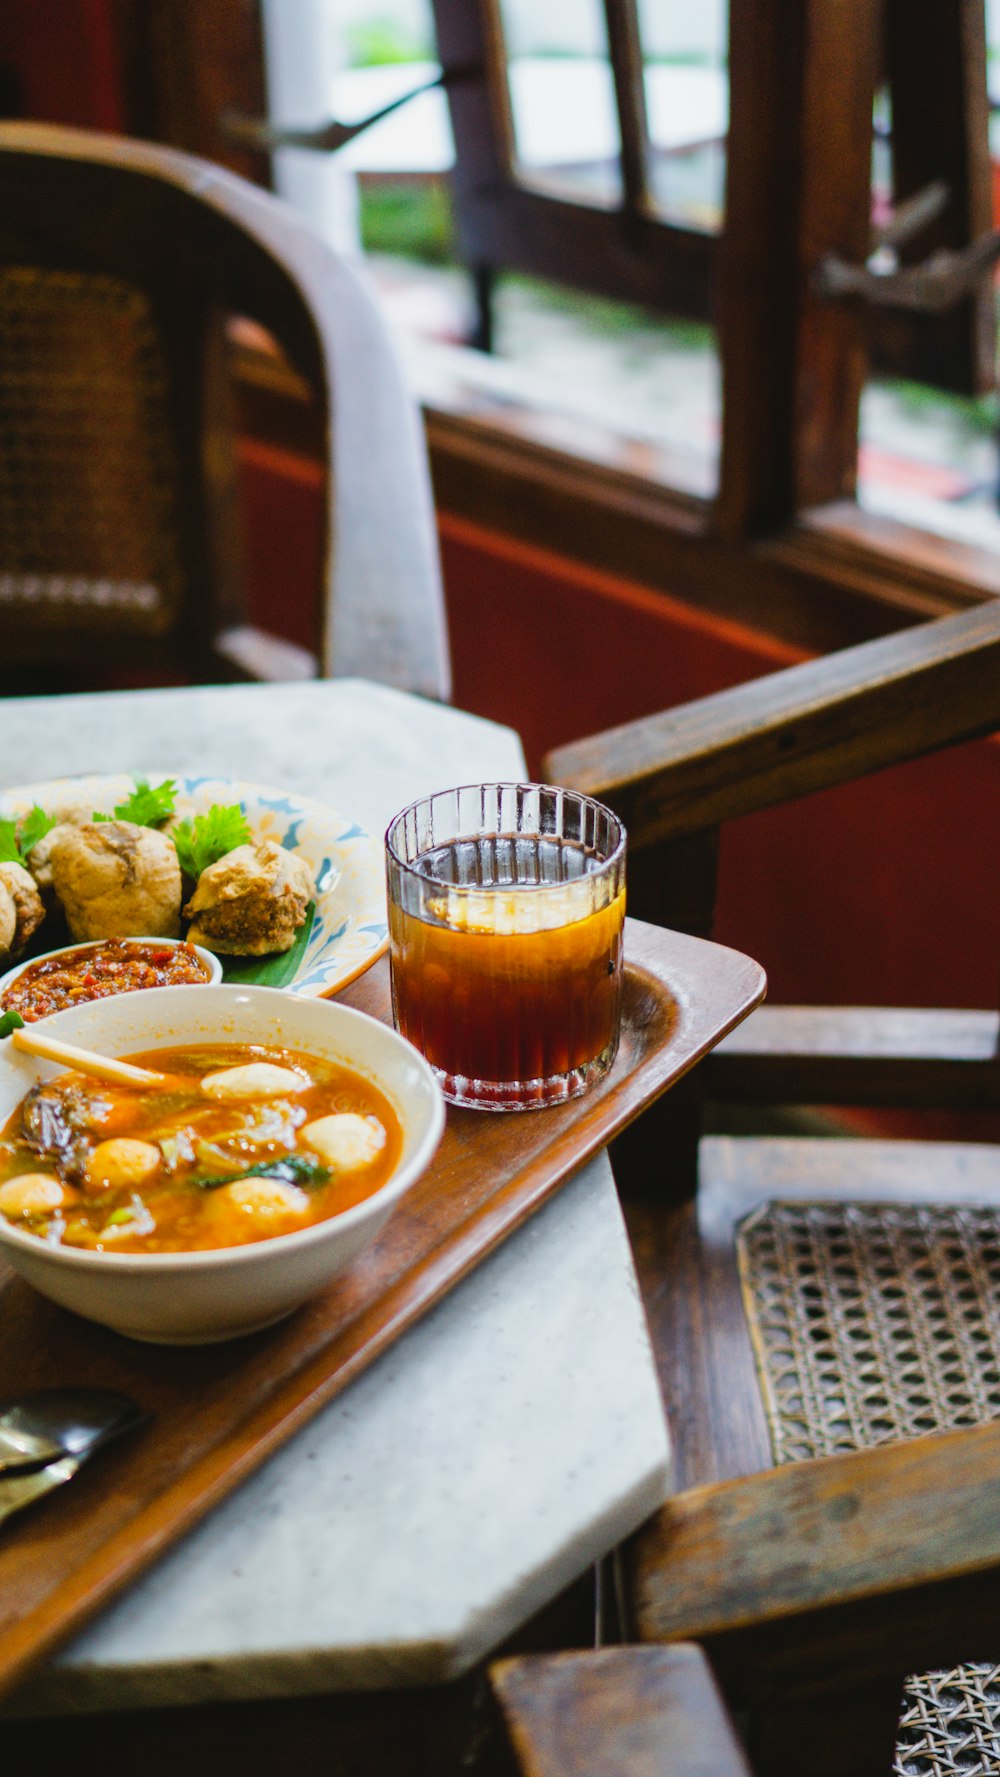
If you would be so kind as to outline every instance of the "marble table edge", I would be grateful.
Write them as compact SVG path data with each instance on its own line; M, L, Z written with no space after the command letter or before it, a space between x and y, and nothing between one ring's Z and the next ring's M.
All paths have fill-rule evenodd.
M472 1612L458 1632L396 1644L332 1649L311 1646L237 1654L230 1658L198 1657L192 1660L159 1661L117 1669L114 1674L115 1711L280 1699L431 1686L454 1681L494 1654L548 1601L635 1530L664 1502L672 1486L673 1462L665 1427L662 1458L601 1517L536 1569L529 1581L485 1609ZM41 1716L106 1713L109 1708L109 1669L105 1666L44 1668L26 1680L0 1712L3 1719L16 1720Z

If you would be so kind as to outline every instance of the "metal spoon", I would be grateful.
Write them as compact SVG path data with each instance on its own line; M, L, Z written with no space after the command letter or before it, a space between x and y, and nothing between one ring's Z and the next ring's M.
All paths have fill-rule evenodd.
M83 1387L40 1391L0 1405L0 1477L42 1468L59 1459L74 1458L74 1469L102 1445L137 1425L146 1417L128 1397L112 1391Z

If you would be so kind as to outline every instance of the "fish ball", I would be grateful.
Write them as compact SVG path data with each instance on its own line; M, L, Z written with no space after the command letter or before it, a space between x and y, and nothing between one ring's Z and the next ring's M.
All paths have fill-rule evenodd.
M87 1181L93 1188L106 1189L129 1185L138 1185L148 1180L161 1166L161 1153L158 1146L138 1139L121 1137L106 1140L97 1144L87 1159Z
M371 1165L385 1146L387 1132L376 1118L347 1112L335 1114L315 1120L301 1128L300 1138L328 1165L337 1170L355 1170Z
M255 1062L218 1071L204 1076L201 1083L203 1091L210 1097L222 1100L277 1097L306 1090L310 1083L302 1074L279 1065L263 1062Z
M30 1173L13 1178L0 1185L0 1213L9 1218L24 1218L48 1214L71 1199L72 1193L53 1175Z
M258 1177L239 1180L214 1192L212 1207L220 1211L233 1210L266 1222L301 1217L310 1203L307 1194L297 1187L273 1178Z

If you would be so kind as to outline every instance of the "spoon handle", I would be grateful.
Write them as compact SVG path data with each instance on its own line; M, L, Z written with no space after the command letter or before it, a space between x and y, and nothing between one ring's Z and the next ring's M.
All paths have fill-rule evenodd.
M10 1516L37 1500L62 1483L73 1478L81 1465L83 1458L68 1456L31 1473L7 1475L0 1482L0 1525Z
M69 1043L62 1042L47 1036L34 1025L27 1025L12 1031L10 1041L15 1048L40 1058L64 1064L74 1070L99 1079L132 1085L158 1087L167 1084L166 1076L111 1057L106 1057Z
M38 1437L22 1432L13 1437L0 1423L0 1477L10 1472L37 1468L45 1465L65 1453L62 1446L47 1437Z

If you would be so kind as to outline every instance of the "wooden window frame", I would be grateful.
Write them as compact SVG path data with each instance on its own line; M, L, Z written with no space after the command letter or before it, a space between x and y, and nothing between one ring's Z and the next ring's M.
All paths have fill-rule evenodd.
M445 380L437 347L422 390L438 503L446 511L745 622L801 647L820 653L1000 594L1000 562L991 554L862 511L855 502L857 407L871 340L870 318L857 309L820 300L811 271L825 252L862 262L867 252L871 91L882 74L884 33L910 17L914 32L928 30L936 0L733 0L727 227L718 242L702 236L692 254L718 251L717 322L723 368L724 438L718 495L701 497L673 486L669 454L606 432L600 439L555 439L551 417L527 403L497 402L476 374L476 355L456 349ZM218 121L225 108L259 112L263 102L262 40L256 0L108 0L147 82L132 82L128 127L257 172L224 147ZM947 12L950 48L937 43L945 78L939 98L952 123L936 130L969 203L943 220L938 239L949 245L981 229L988 197L981 151L976 150L976 8L983 0L958 0ZM241 350L245 423L259 435L309 451L309 413L301 389L274 362ZM552 201L536 191L513 191L503 227L545 240ZM443 64L470 66L483 44L459 33L442 40ZM628 234L616 214L586 212L592 250L603 260L605 231ZM900 159L899 178L914 186L929 175L917 144ZM497 182L496 155L463 164L458 178ZM968 383L982 373L967 328L957 327ZM450 94L456 120L474 95L466 82ZM894 93L919 94L913 69L899 72ZM459 0L454 16L467 23L478 12L474 0ZM662 278L694 278L695 257L684 271L662 272ZM149 55L170 37L170 55L157 64ZM496 188L482 206L502 207Z
M578 286L599 294L699 318L708 318L719 239L711 232L678 225L655 213L649 191L641 58L633 0L605 0L609 47L621 134L621 202L613 207L581 202L552 190L542 190L518 176L499 0L433 0L442 70L462 75L448 89L456 151L453 185L460 258L471 268L509 267Z
M952 193L943 214L913 246L913 253L964 246L991 226L983 0L959 0L947 8L925 0L730 0L730 109L726 218L720 235L682 228L655 212L650 189L650 154L637 0L603 0L619 123L621 199L614 207L572 201L528 182L517 163L500 0L434 0L441 64L447 76L457 155L454 187L460 254L474 272L507 267L717 323L725 389L719 523L724 530L764 531L818 502L854 496L859 396L869 360L966 393L993 385L991 293L987 282L945 317L848 307L818 294L816 274L829 256L863 267L871 247L871 119L875 95L886 79L893 104L894 201L905 200L937 179Z

